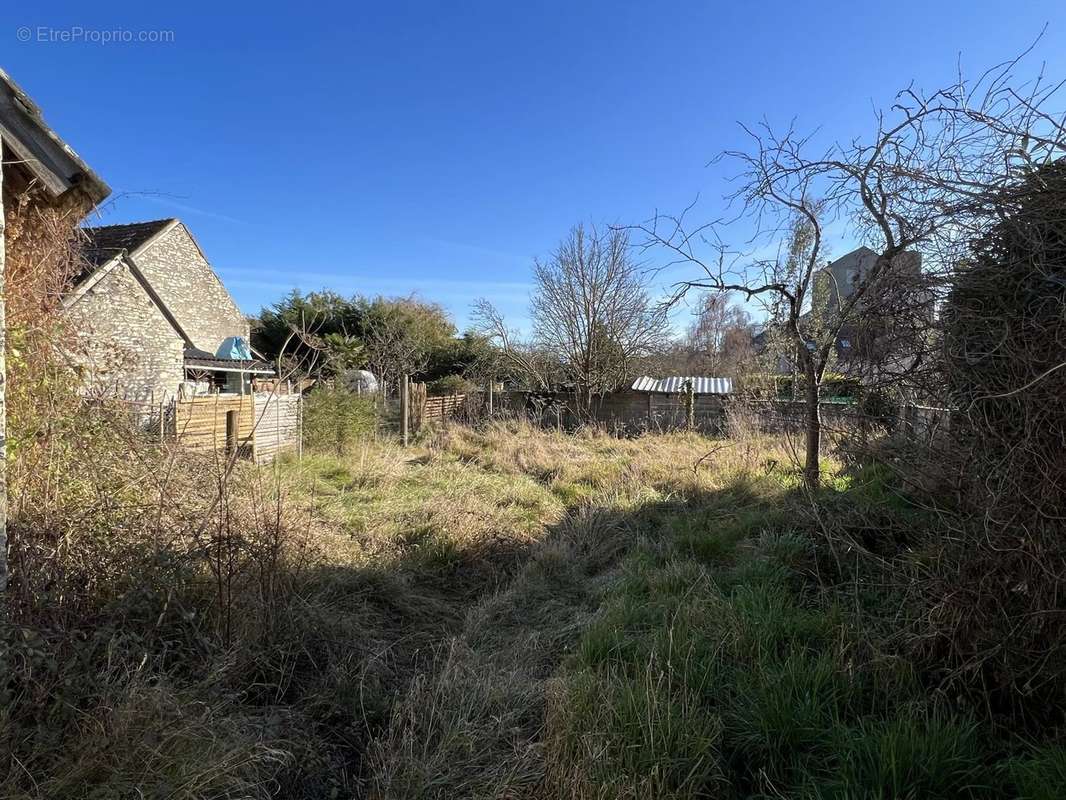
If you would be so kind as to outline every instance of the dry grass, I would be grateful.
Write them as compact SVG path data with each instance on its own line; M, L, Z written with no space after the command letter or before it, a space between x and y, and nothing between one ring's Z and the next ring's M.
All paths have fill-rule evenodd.
M14 626L5 629L0 730L0 795L39 798L75 796L461 798L788 796L896 796L913 782L940 797L968 797L1024 782L1038 798L1063 762L1052 743L1031 758L1024 749L995 769L978 716L943 716L881 632L897 612L874 572L840 556L864 546L871 519L902 525L878 474L835 477L813 516L785 444L743 426L730 441L676 433L621 440L590 429L568 436L509 421L479 428L451 427L406 450L385 439L363 440L341 454L311 453L274 471L239 465L226 482L223 464L159 450L119 425L57 427L19 458Z
M429 445L435 459L448 463L455 459L467 468L521 482L533 480L563 504L567 513L547 526L510 583L471 606L460 629L445 645L434 668L419 678L395 707L389 725L372 750L374 796L394 798L455 797L526 797L550 792L549 767L544 748L544 728L554 677L593 619L625 556L655 532L661 510L725 487L748 462L744 453L697 435L673 434L622 440L591 429L572 435L544 431L513 420L478 429L454 427L443 432Z

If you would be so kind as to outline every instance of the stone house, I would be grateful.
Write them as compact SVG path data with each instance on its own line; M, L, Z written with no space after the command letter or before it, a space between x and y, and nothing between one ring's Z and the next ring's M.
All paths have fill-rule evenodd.
M251 394L253 376L274 374L270 366L252 358L248 345L248 324L185 225L176 219L88 228L77 227L110 193L109 187L45 122L38 106L0 69L0 414L0 589L4 581L6 384L5 339L7 328L55 335L53 313L60 311L66 324L58 328L63 351L81 372L85 392L142 401L136 414L162 436L169 434L191 449L230 449L267 462L283 450L299 446L300 395L281 397L271 393ZM227 392L230 396L192 397L182 403L171 400L212 390ZM146 411L143 401L158 405L158 416Z
M249 394L254 377L273 375L271 366L253 358L248 348L249 325L185 224L175 218L144 222L83 228L84 269L63 302L78 341L75 358L83 368L86 385L90 391L131 400L157 402L210 391Z

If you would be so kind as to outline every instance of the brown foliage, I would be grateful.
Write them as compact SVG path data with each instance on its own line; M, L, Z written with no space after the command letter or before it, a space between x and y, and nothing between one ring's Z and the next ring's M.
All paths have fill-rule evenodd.
M13 196L5 197L6 246L7 250L5 294L9 327L26 331L40 331L52 324L64 292L82 265L76 229L88 210L85 199L77 193L67 193L54 202L47 202L38 191L27 190Z
M1066 677L1066 544L1062 509L1066 503L1066 461L1062 449L1066 430L1066 370L1062 370L1066 332L1066 163L1052 162L1006 184L997 206L1002 212L971 248L971 257L958 271L944 311L944 372L954 405L953 436L937 453L939 471L957 474L958 522L939 546L935 566L917 582L926 608L920 628L919 650L941 666L956 683L984 694L992 703L1039 718L1063 705L1062 687Z

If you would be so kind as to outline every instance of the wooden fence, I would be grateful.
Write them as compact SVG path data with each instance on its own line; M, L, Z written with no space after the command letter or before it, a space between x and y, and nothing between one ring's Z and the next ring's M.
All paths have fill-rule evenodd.
M594 397L588 408L571 392L550 393L519 391L500 392L495 397L495 411L525 416L544 426L572 429L591 422L601 425L616 433L633 435L649 431L662 431L683 429L689 426L690 416L686 397L679 393L652 393L625 389ZM727 399L721 395L694 395L691 417L692 428L710 434L721 432L724 424Z
M259 463L269 463L284 451L299 448L301 437L301 419L302 397L298 394L260 394L255 396L255 414L256 420L253 438L254 459Z
M260 394L254 395L229 395L215 394L178 400L174 404L172 419L173 424L168 431L181 445L193 450L206 451L238 452L241 456L252 458L259 463L268 463L284 450L300 448L302 398L299 394L283 395Z
M422 407L421 416L424 420L458 417L466 409L467 399L467 394L452 394L437 396L427 396Z
M572 429L592 421L620 435L636 435L650 431L684 430L690 427L704 434L721 435L728 432L731 422L739 424L750 414L750 423L767 432L802 432L807 408L802 401L778 400L754 401L719 395L702 394L693 396L691 413L686 395L678 393L651 393L625 389L593 398L591 408L584 409L571 392L498 391L493 396L494 414L525 417L543 426ZM952 412L946 409L912 405L899 406L879 415L866 414L858 404L824 401L818 404L825 433L862 433L885 429L905 435L909 440L930 439L950 433ZM488 398L485 392L424 396L424 384L412 384L412 427L417 430L422 423L434 420L457 419L471 423L488 415Z
M235 449L248 453L251 449L255 420L254 395L229 395L213 394L176 401L173 432L178 442L189 449L209 451L214 450L230 452Z

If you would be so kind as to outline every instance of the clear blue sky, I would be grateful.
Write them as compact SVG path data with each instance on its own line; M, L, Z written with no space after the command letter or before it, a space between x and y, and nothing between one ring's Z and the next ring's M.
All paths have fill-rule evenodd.
M930 88L950 80L959 57L976 72L1023 49L1048 21L1051 25L1037 53L1053 76L1066 77L1066 14L1059 2L911 2L875 3L565 2L284 3L73 3L54 1L8 9L0 34L0 63L43 107L47 119L115 189L115 199L103 213L106 224L173 216L184 219L245 311L252 314L293 287L395 295L415 291L448 307L462 327L474 298L486 295L521 324L534 256L546 254L576 221L636 223L658 209L678 211L701 193L708 217L725 191L722 168L705 166L717 151L743 143L736 121L797 119L801 128L820 126L843 139L869 128L872 102L883 106L909 80ZM63 31L173 31L171 43L62 42Z

